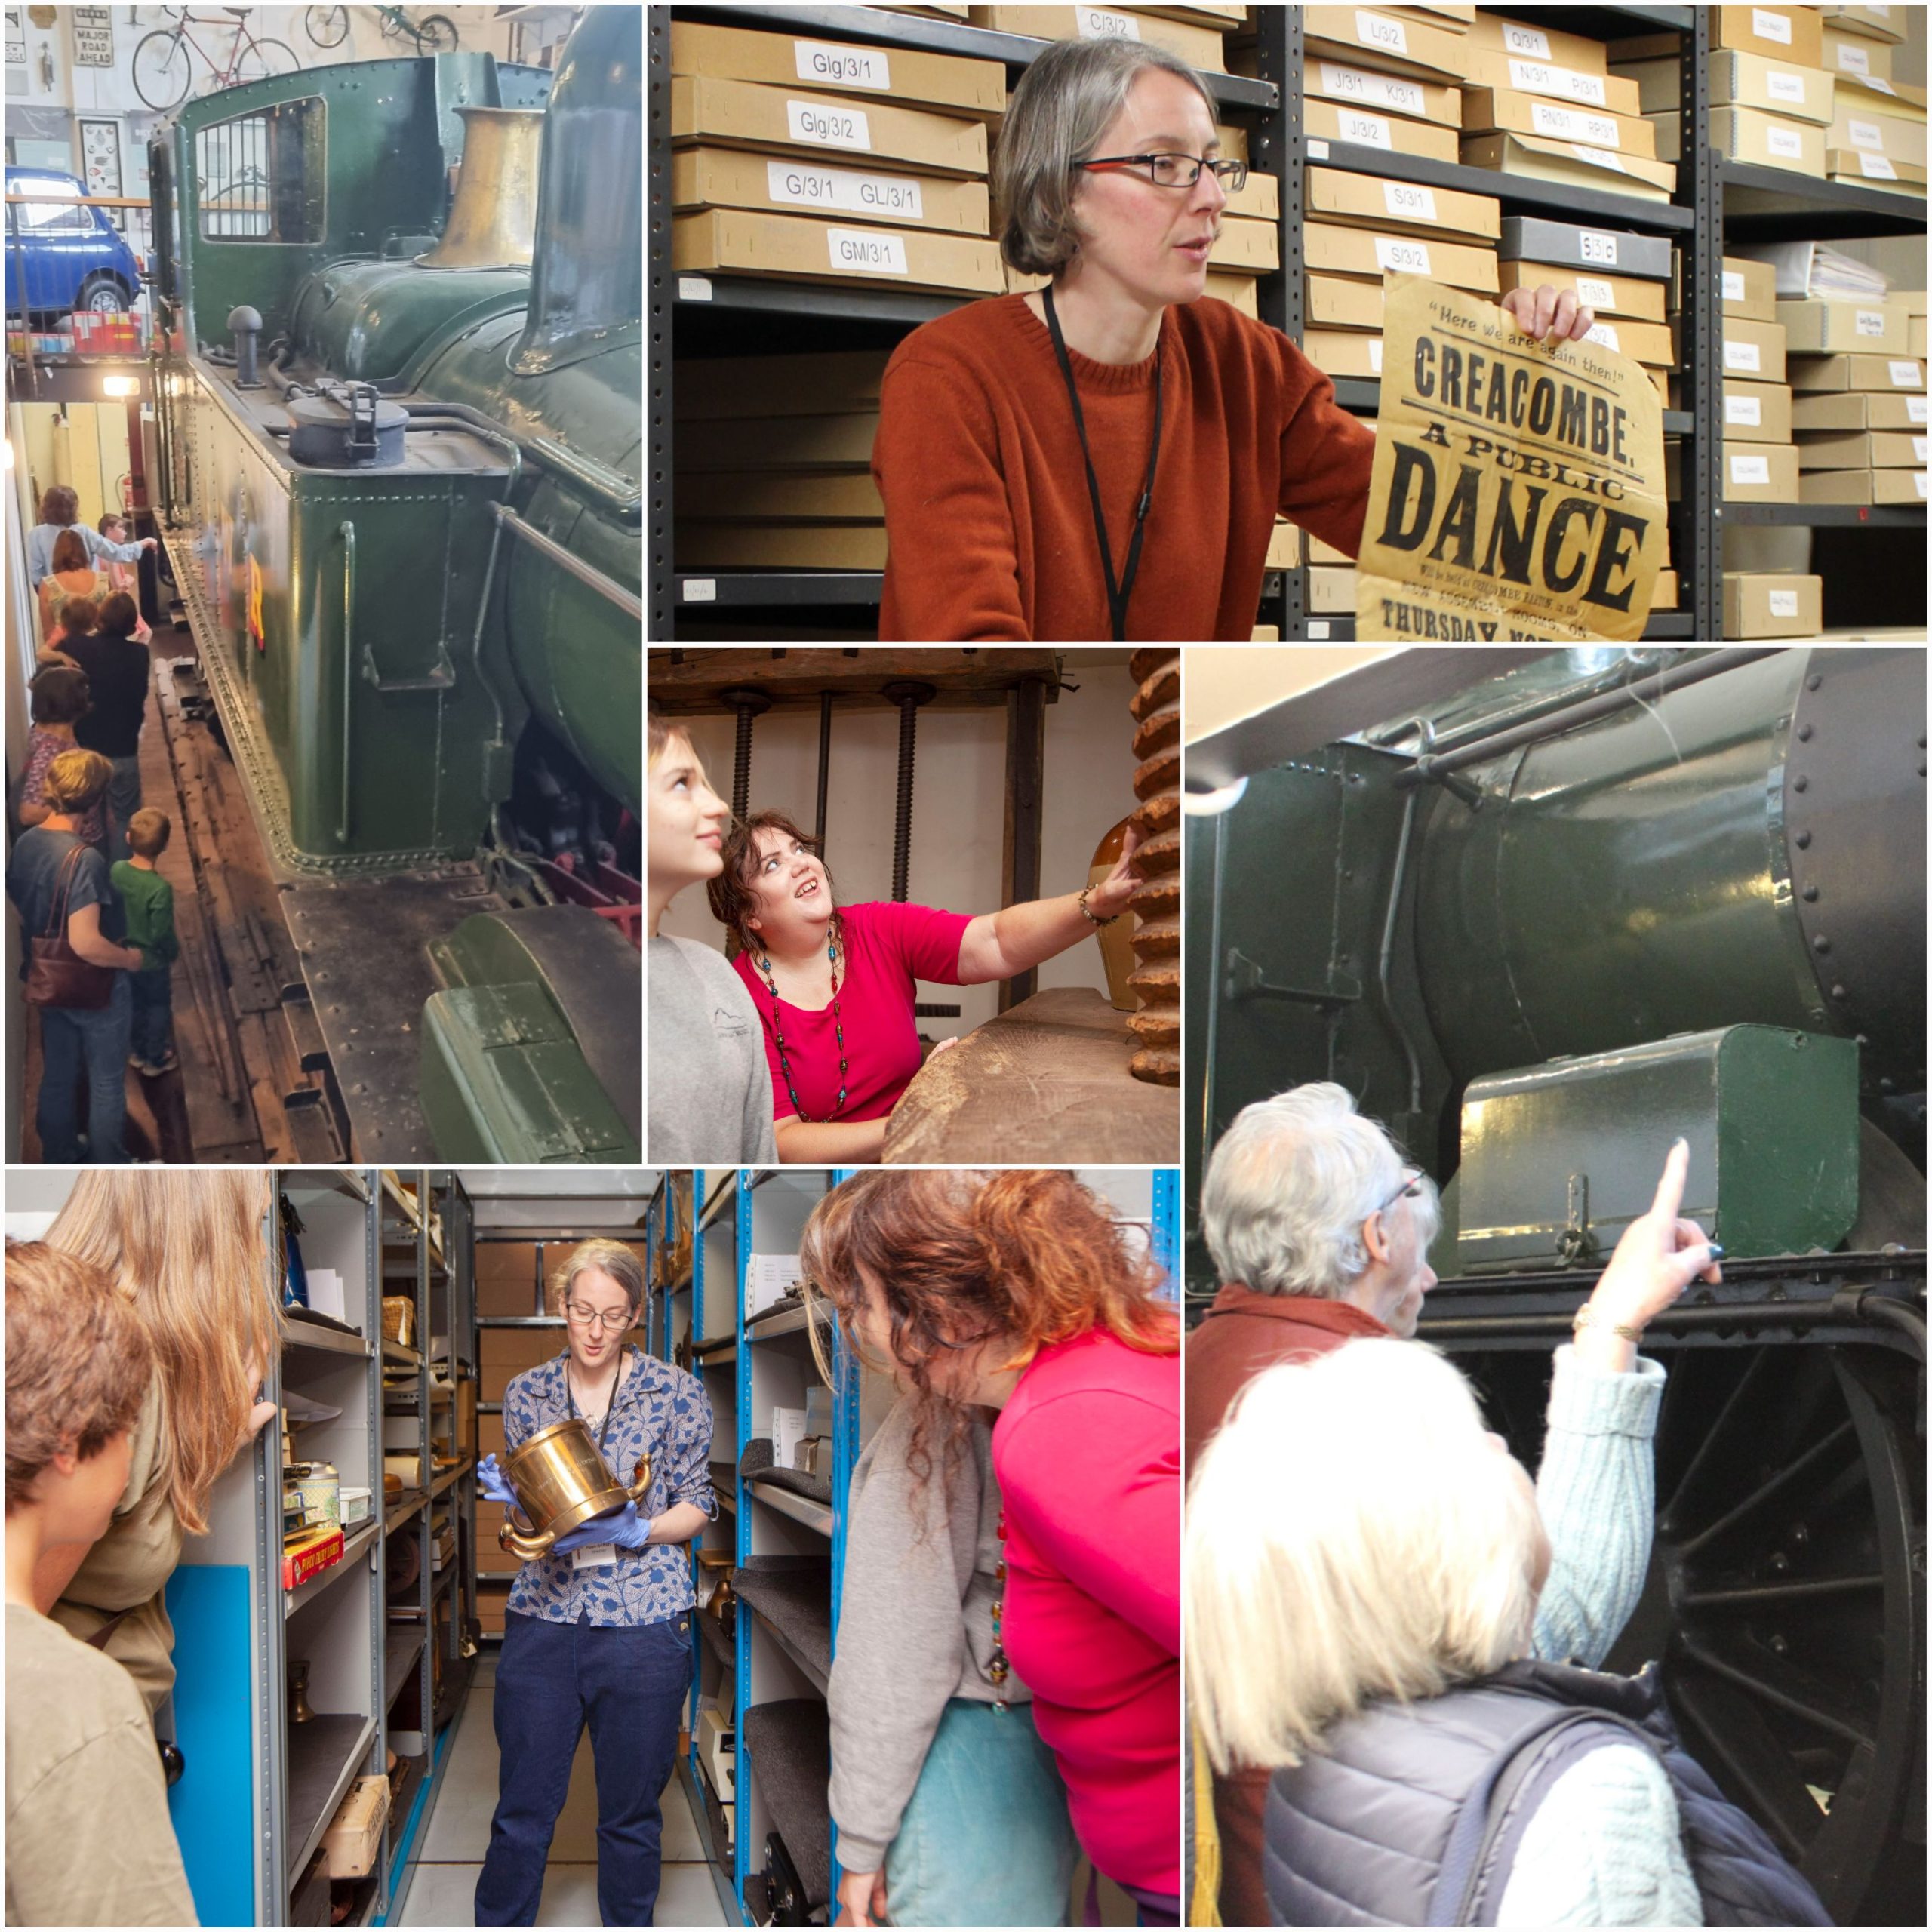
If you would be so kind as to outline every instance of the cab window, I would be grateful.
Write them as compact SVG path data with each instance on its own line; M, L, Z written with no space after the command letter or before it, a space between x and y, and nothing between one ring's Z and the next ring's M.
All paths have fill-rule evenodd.
M309 97L223 121L199 131L195 140L199 232L204 239L306 245L321 240L325 229L325 107L320 98Z

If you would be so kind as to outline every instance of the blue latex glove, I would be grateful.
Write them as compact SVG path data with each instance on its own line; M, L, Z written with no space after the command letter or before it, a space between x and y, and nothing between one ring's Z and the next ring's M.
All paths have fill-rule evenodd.
M500 1470L494 1454L485 1456L478 1465L476 1472L479 1494L488 1500L514 1504L518 1501L515 1491Z
M627 1503L620 1509L595 1518L558 1539L552 1546L552 1555L565 1554L582 1546L609 1543L626 1549L638 1550L645 1547L653 1519L641 1515L635 1503Z

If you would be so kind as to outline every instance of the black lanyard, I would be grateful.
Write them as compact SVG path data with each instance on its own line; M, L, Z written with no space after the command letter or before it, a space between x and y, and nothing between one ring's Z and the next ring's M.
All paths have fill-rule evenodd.
M619 1360L619 1375L614 1386L597 1439L598 1450L602 1454L622 1384L623 1357L620 1355ZM572 1419L578 1418L578 1411L570 1382L569 1363L566 1360L566 1393L568 1417Z
M1127 641L1127 608L1137 576L1161 443L1163 417L1162 374L1158 337L1155 354L1154 421L1152 444L1146 475L1135 511L1134 528L1122 577L1117 582L1080 401L1062 330L1057 318L1051 283L1042 290L1043 306L1055 353L1066 386L1083 454L1092 516L1104 572L1114 641Z

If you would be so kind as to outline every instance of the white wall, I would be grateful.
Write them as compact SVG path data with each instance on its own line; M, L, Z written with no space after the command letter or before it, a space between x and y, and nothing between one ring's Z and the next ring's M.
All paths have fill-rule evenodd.
M1005 802L1004 709L922 712L918 721L909 885L912 900L974 915L999 909ZM1046 709L1041 895L1076 892L1085 882L1094 850L1109 829L1133 810L1132 683L1119 652L1066 652L1066 675L1081 690L1064 691ZM890 898L897 760L897 713L881 709L834 713L826 852L843 903ZM755 726L749 808L783 810L809 832L815 811L818 721L815 709L768 713ZM970 1030L998 1012L997 986L952 989L921 983L919 1001L960 1004L961 1019L923 1020L921 1029L936 1038ZM724 716L683 720L719 794L729 798L736 722ZM1098 943L1089 937L1039 969L1038 986L1106 987ZM683 893L665 915L660 931L724 947L723 930L712 920L701 889Z

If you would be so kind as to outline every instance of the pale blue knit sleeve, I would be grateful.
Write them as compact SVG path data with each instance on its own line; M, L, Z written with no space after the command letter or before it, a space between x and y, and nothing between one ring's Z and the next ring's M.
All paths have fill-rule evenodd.
M1610 1745L1589 1752L1557 1779L1524 1828L1495 1921L1502 1927L1698 1927L1704 1924L1700 1895L1683 1851L1678 1808L1666 1772L1651 1752L1638 1746Z
M1551 1570L1539 1601L1531 1644L1535 1657L1557 1663L1575 1659L1594 1669L1600 1666L1639 1601L1649 1558L1654 1504L1654 1435L1666 1372L1657 1362L1640 1358L1630 1373L1605 1373L1580 1362L1567 1343L1555 1351L1543 1457L1537 1483L1538 1506L1552 1549Z

